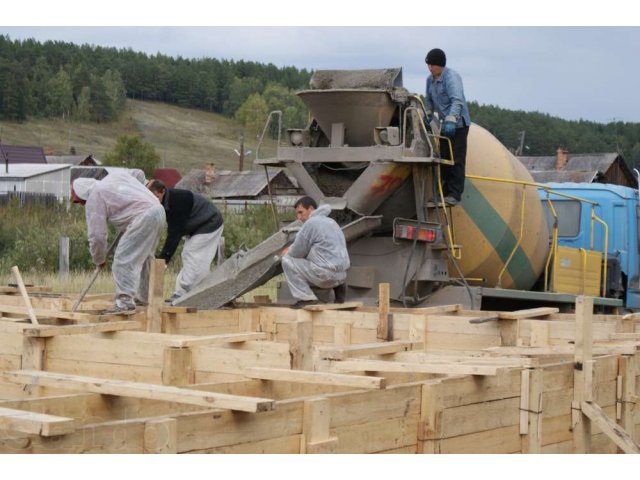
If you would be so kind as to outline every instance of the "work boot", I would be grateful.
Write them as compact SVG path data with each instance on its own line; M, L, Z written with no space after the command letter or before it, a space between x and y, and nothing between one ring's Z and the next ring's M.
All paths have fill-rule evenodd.
M341 304L345 302L346 294L346 283L337 286L333 288L334 296L334 303Z
M314 300L299 300L292 305L291 306L292 309L301 309L307 306L311 305L315 305L321 303L316 299L312 299Z
M136 313L136 309L135 305L128 304L121 306L115 305L108 309L103 310L101 313L104 315L131 315Z

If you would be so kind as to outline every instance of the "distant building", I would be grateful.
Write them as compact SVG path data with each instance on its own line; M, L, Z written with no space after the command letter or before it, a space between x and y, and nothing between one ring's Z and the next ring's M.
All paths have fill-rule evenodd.
M14 145L0 144L0 162L3 166L7 163L12 164L46 164L47 162L43 149L37 146L28 146Z
M87 155L46 155L46 159L47 163L54 164L69 164L79 166L98 166L103 164L93 156L93 154Z
M553 182L608 183L638 188L638 182L635 176L620 154L616 153L586 154L571 154L566 150L559 148L555 156L523 156L517 157L530 172L536 182L542 183Z
M0 194L13 192L18 193L45 195L53 195L58 201L67 200L70 196L70 165L50 164L10 164L7 172L4 166L0 169Z
M177 169L171 168L159 168L154 170L153 177L154 179L162 181L166 187L170 188L174 188L175 186L182 178L180 174Z

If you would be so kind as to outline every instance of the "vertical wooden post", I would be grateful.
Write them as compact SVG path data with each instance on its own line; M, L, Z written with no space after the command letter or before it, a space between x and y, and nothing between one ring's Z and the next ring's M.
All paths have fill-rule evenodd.
M530 347L538 347L549 346L550 325L549 321L540 320L538 321L530 321L531 328L530 341Z
M257 318L254 323L254 315L257 311L257 309L248 309L240 309L238 313L238 331L239 333L256 331Z
M413 342L421 342L421 349L426 349L427 345L427 329L428 319L427 314L417 318L414 314L411 319L409 329L409 340Z
M618 372L621 379L621 389L620 394L617 399L619 403L620 419L619 423L624 430L628 433L634 441L638 442L638 437L635 433L635 425L634 421L635 407L636 376L638 372L636 369L637 360L640 359L640 354L635 354L634 356L622 355L619 358ZM621 448L617 450L621 453Z
M390 295L390 287L389 283L379 283L379 316L377 332L377 338L386 341L392 339L392 334L389 323Z
M151 264L150 269L148 305L147 310L147 331L157 333L161 332L162 326L162 307L164 303L164 282L165 262L161 259L154 259Z
M36 337L29 337L23 336L23 340L21 362L21 370L45 370L46 338ZM30 385L26 385L24 390L27 395L32 396L40 396L42 389L41 387Z
M591 447L591 420L582 413L581 405L583 401L592 401L592 377L593 372L592 347L593 298L581 296L576 299L576 313L575 318L576 326L574 364L574 393L572 405L572 418L574 449L574 453L590 453Z
M59 237L59 271L58 273L60 277L66 278L69 273L69 248L70 244L69 237Z
M312 349L313 331L312 312L298 309L296 322L291 323L290 337L289 339L291 362L291 369L313 371L313 353Z
M313 454L314 453L335 453L337 445L337 437L330 437L330 421L331 417L330 402L328 398L317 398L304 401L303 422L303 429L302 442L300 448L301 453Z
M163 352L162 384L178 386L194 384L194 374L192 362L192 352L190 348L184 348L166 347Z
M146 454L177 454L177 420L174 418L164 418L156 420L150 420L144 423L143 452Z
M534 454L541 453L542 427L542 405L543 383L543 370L539 369L525 369L522 373L521 398L521 409L520 432L522 436L521 448L521 452Z
M426 454L434 454L441 453L442 423L443 423L444 401L442 386L441 382L430 382L422 385L420 418L418 428L417 453Z
M341 322L334 324L334 344L339 345L351 345L351 323L343 323Z

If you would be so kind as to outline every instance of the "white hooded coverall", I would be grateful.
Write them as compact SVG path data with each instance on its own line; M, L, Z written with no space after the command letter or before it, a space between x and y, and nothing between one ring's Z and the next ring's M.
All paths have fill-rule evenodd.
M282 259L282 267L292 296L298 300L317 300L316 296L311 289L310 285L322 288L331 288L344 283L350 263L344 235L338 224L328 216L331 211L331 206L324 204L313 211L296 236L295 240Z
M134 307L134 298L146 303L148 298L149 266L166 222L164 209L156 197L140 182L127 172L115 172L100 180L81 178L74 181L74 190L78 196L86 201L85 210L90 252L94 263L99 266L106 261L108 232L107 222L112 224L117 230L124 232L115 251L112 268L116 291L116 307Z

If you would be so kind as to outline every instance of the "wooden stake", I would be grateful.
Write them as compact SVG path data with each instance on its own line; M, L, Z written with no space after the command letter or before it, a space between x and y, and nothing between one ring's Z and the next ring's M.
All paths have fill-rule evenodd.
M16 280L19 289L23 299L30 319L33 324L39 324L34 310L32 306L22 278L19 270L17 266L13 266L11 270Z
M162 309L164 305L164 280L165 262L161 259L154 259L150 267L149 292L148 298L149 302L147 309L147 331L159 333L162 327Z
M576 321L574 367L574 395L572 405L572 416L574 449L574 453L590 453L591 447L591 420L583 413L582 406L587 398L592 398L593 393L586 390L592 387L592 380L586 376L593 373L592 366L592 338L593 298L581 296L576 299Z
M379 308L378 306L379 315L377 334L377 338L383 340L390 340L392 333L389 325L390 307L390 283L379 283Z

